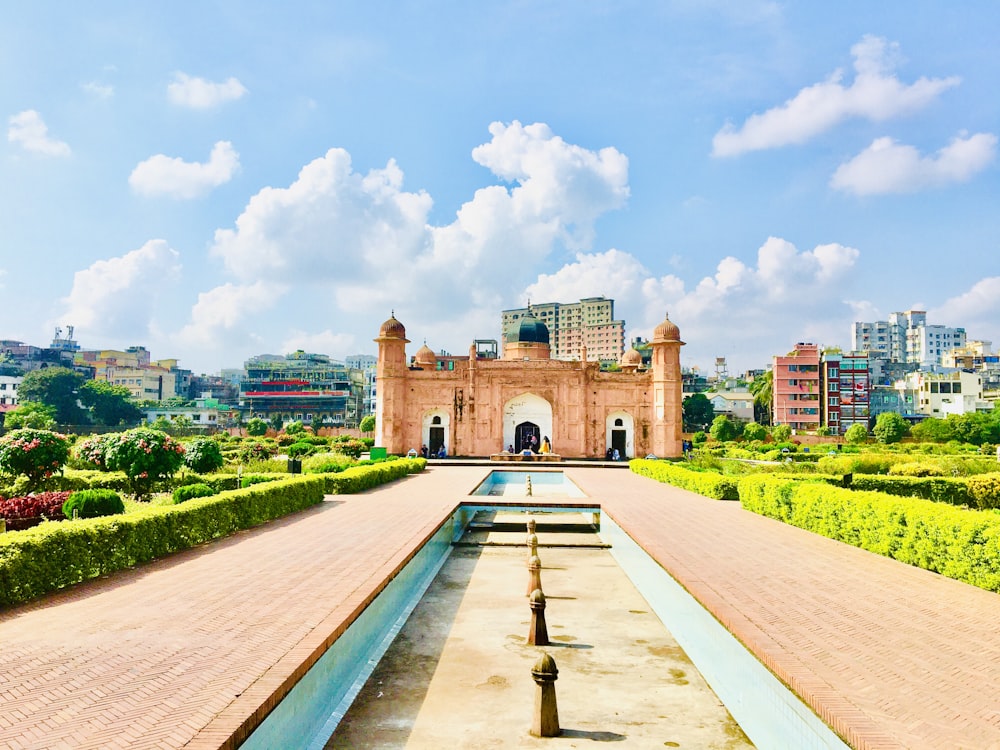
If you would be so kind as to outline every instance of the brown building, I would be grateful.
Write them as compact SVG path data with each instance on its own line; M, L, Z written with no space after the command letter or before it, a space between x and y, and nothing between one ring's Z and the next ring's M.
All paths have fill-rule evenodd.
M436 354L424 344L409 364L405 349L408 340L404 326L393 316L382 325L378 337L376 420L376 444L394 455L427 446L433 455L442 445L449 455L488 456L510 448L516 453L549 437L553 452L567 457L603 458L617 449L621 459L652 454L663 458L681 455L682 412L679 328L667 319L657 326L652 341L652 364L644 370L639 352L630 349L621 359L621 372L601 372L599 362L587 360L587 347L581 347L578 361L552 360L548 329L544 323L529 313L507 332L501 357L483 356L474 343L467 358L450 357L449 369L439 369Z

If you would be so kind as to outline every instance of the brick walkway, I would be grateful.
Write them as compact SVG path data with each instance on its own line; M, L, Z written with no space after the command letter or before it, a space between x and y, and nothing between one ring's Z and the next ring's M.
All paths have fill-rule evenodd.
M0 614L0 748L209 748L229 746L281 695L421 544L488 469L448 465L359 496L337 497L297 516ZM1000 637L997 596L742 511L737 504L712 501L615 469L567 469L588 494L830 724L857 748L1000 748Z

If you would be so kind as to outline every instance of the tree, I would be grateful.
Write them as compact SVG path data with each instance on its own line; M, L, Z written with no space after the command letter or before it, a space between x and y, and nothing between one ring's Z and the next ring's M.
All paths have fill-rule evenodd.
M857 423L848 427L844 435L846 442L853 444L859 444L865 442L868 438L868 430L863 424Z
M733 440L739 435L739 429L737 425L731 421L727 415L722 414L715 416L710 429L710 433L713 439L720 442L724 442Z
M913 438L921 442L936 442L945 443L955 438L952 425L948 420L933 418L928 418L914 425L911 429L911 434Z
M251 436L262 436L266 434L268 427L267 422L258 417L252 417L247 421L246 426L247 434Z
M376 427L376 419L374 415L367 415L360 420L359 428L362 433L369 434L374 432Z
M138 499L146 499L151 495L155 485L171 477L182 466L185 452L183 445L161 431L144 428L138 428L110 436L106 445L105 460L108 470L125 472L130 492Z
M225 459L217 442L208 438L196 438L185 444L184 463L193 471L200 473L206 473L216 471L224 465Z
M772 426L771 431L771 436L775 442L785 442L789 440L791 436L791 427L783 424Z
M47 430L54 429L56 425L55 408L39 402L28 401L20 404L17 408L7 414L3 425L9 430L24 428Z
M744 426L743 433L744 440L757 441L764 440L767 435L767 431L764 426L755 422L750 422Z
M878 415L877 419L872 431L879 443L885 444L896 443L909 432L909 426L905 419L899 414L894 412L886 412Z
M28 480L27 492L31 492L41 486L46 479L62 468L69 457L70 440L63 435L46 430L26 429L13 430L0 439L0 472L16 476L24 474Z
M78 390L84 382L83 375L64 367L49 367L33 371L26 374L18 390L19 401L28 401L39 402L52 407L55 411L55 417L58 423L72 425L85 423L85 414L78 402Z
M688 432L703 430L711 423L714 417L714 407L704 394L698 393L690 396L684 400L682 405L683 423L683 429Z
M770 425L772 420L773 371L769 370L763 376L755 378L750 384L749 389L754 396L754 410L755 420L763 425Z
M83 405L89 408L91 417L95 423L110 426L137 424L142 417L142 412L132 399L130 391L123 385L114 385L105 381L92 380L84 383L78 388L79 398Z

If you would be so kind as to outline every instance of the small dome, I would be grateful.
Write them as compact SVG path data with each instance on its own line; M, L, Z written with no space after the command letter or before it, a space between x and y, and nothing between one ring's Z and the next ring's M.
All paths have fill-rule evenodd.
M381 325L379 333L379 338L392 338L405 339L406 335L405 327L395 318L393 313L390 318Z
M423 366L425 365L436 366L436 356L432 350L425 344L416 352L414 360L415 364Z
M667 315L664 320L654 329L653 342L680 342L680 332L678 327L670 321Z
M624 367L629 366L637 367L642 365L642 354L634 348L632 348L624 354L619 364Z
M530 311L522 317L519 323L511 327L505 337L507 342L534 343L549 344L549 331L547 327L543 322L538 320Z

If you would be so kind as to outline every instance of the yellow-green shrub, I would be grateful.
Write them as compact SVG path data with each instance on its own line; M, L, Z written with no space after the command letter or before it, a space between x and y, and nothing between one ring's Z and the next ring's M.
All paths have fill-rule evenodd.
M1000 517L997 513L963 509L922 499L896 497L877 492L862 492L803 482L784 481L763 476L748 476L739 482L740 503L744 508L843 542L992 591L1000 592Z
M736 478L708 471L704 472L692 471L670 462L646 459L633 459L629 464L631 470L635 473L715 499L728 500L739 500Z

